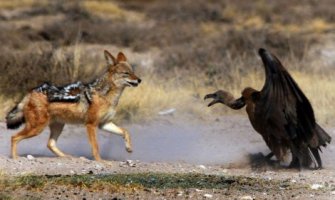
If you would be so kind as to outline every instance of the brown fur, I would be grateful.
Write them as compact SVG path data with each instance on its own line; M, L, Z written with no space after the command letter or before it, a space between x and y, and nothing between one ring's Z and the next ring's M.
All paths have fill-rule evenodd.
M100 78L90 85L91 89L92 100L89 104L86 98L81 98L79 102L74 103L62 102L48 102L48 98L44 93L35 91L30 92L21 102L15 112L9 113L7 119L7 124L16 123L20 115L25 121L25 128L12 137L11 153L13 158L17 158L17 143L24 139L30 138L40 134L45 127L49 125L51 132L48 144L50 150L60 157L66 155L56 147L56 142L63 128L65 123L76 124L84 124L87 130L89 141L91 145L93 155L96 160L101 160L99 152L99 148L96 136L96 130L98 126L104 130L118 134L124 137L127 151L131 152L132 150L129 133L124 129L118 127L111 122L114 115L117 104L122 93L126 86L137 86L141 81L134 73L132 67L127 63L127 59L121 51L115 59L108 51L104 51L108 67L107 72ZM78 91L82 93L83 91Z

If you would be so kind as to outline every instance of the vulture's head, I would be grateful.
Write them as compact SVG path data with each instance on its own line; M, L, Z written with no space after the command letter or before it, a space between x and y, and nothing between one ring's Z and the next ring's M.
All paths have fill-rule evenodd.
M238 109L244 106L245 104L243 98L240 98L235 100L232 94L228 92L222 90L218 90L218 91L214 93L208 94L204 97L205 101L207 99L212 99L212 101L208 104L208 108L209 107L217 103L221 103L226 105L234 109Z

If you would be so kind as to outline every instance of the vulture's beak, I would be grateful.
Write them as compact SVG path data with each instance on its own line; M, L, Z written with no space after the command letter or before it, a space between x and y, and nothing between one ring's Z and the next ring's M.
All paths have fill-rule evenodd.
M212 94L207 94L204 98L204 100L211 98L213 98L213 100L208 104L208 108L209 107L215 104L221 102L219 101L221 100L217 99L217 95L214 93Z

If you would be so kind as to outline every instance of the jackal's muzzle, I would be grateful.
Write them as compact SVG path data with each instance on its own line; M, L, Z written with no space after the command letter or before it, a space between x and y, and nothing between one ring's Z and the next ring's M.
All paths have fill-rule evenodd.
M141 79L139 78L135 79L127 80L127 84L132 87L136 87L141 83Z

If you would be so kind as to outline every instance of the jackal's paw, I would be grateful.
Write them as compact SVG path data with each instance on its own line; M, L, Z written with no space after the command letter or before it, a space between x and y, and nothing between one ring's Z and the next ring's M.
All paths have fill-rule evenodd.
M59 157L63 158L72 160L73 159L77 157L67 154L65 154Z
M17 160L19 158L16 154L15 156L12 156L13 161L14 160Z
M132 153L133 152L132 147L126 147L126 149L128 153Z
M97 161L106 167L112 167L113 166L113 162L106 160L99 160L101 161Z

